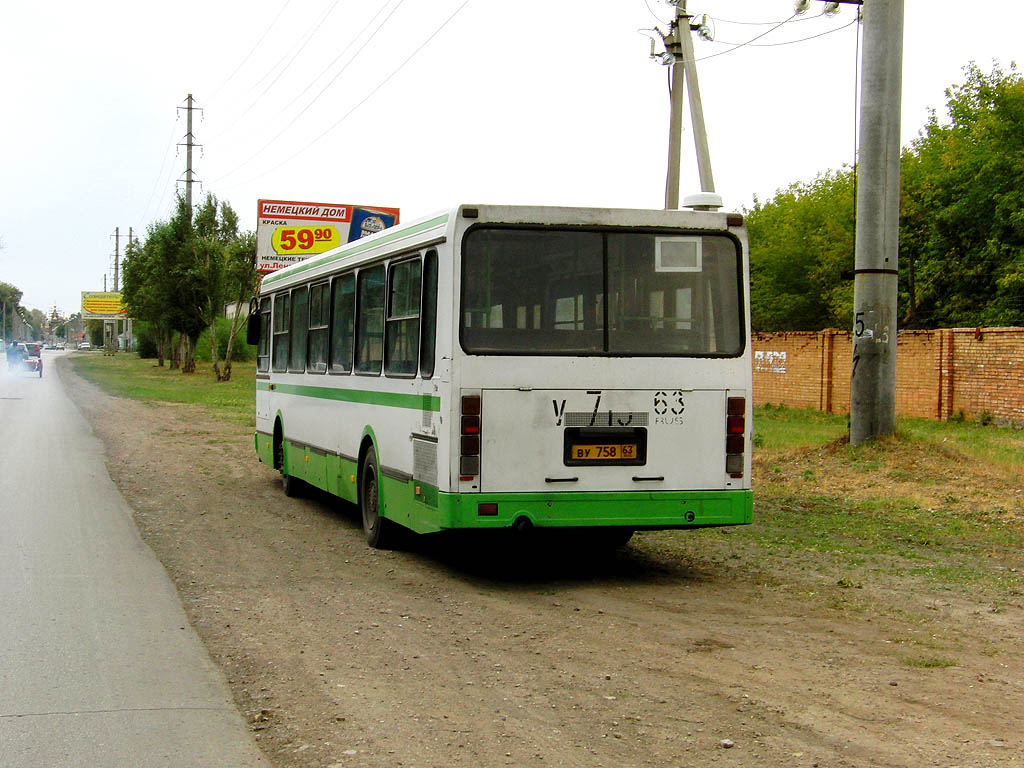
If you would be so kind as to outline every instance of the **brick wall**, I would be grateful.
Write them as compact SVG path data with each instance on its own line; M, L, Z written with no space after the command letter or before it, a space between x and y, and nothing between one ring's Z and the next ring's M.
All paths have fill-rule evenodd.
M983 328L901 332L898 337L896 395L896 413L905 416L945 419L962 411L967 417L976 418L986 411L1000 422L1024 426L1024 328ZM754 401L758 404L771 403L813 408L834 413L849 412L852 349L851 332L828 329L820 332L755 333L754 338Z

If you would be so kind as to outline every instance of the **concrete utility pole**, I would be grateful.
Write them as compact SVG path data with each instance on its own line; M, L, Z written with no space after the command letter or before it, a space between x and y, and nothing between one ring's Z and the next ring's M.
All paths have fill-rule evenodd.
M202 146L194 144L194 136L192 130L193 111L197 110L202 112L201 108L194 107L194 100L192 94L188 93L186 101L186 106L177 109L185 109L187 113L187 131L183 145L186 146L186 169L184 182L186 186L185 199L191 217L192 205L192 185L195 181L193 172L192 151L194 146Z
M115 259L114 264L113 287L114 292L119 291L119 227L115 227L114 238L115 236Z
M669 35L663 36L666 52L672 56L670 134L665 209L679 209L680 172L684 82L689 98L690 119L693 132L702 192L715 192L696 69L694 48L690 35L692 27L690 22L691 16L686 9L686 0L675 0L676 14Z
M859 444L874 437L895 432L895 386L897 339L897 291L899 226L901 82L904 0L864 0L864 43L862 68L861 129L857 178L858 186L854 291L854 338L851 385L851 444Z

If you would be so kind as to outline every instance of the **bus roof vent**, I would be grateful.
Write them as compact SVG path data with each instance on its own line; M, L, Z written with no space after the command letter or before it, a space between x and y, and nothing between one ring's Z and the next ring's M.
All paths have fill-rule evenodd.
M688 195L683 199L682 207L700 211L713 211L717 210L723 206L723 201L721 196L712 192L701 192Z

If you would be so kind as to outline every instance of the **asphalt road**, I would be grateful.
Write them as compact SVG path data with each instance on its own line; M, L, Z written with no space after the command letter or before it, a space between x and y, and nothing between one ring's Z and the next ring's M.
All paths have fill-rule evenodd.
M268 766L232 701L225 682L186 619L175 590L158 560L138 536L130 511L106 472L102 446L67 395L55 371L54 358L63 352L45 352L44 376L10 375L0 357L0 766L120 768L231 766Z

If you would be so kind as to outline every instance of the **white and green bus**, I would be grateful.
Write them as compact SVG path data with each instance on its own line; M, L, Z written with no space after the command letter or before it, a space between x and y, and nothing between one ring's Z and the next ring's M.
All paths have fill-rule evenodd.
M261 462L280 470L287 495L305 483L359 505L369 545L383 547L403 528L422 533L453 529L563 527L623 544L634 531L751 523L751 366L747 241L742 216L705 210L631 210L483 205L466 205L389 229L273 273L263 280L249 338L258 337L255 446Z

